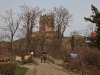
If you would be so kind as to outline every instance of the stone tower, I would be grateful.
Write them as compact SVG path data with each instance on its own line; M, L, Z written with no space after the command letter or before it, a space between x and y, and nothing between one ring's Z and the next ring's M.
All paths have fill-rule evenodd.
M54 16L50 15L44 15L40 17L40 25L39 32L50 32L54 31Z

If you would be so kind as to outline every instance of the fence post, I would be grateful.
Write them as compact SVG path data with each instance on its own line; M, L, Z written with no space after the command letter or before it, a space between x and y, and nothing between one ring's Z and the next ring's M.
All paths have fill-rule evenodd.
M83 70L83 60L81 66L82 66L81 69L82 67L81 74L82 75L84 75Z

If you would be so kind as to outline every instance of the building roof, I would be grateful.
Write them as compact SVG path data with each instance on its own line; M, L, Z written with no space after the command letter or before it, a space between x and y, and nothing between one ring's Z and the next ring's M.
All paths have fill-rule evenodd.
M91 35L91 37L96 37L97 35L97 33L96 32L92 32Z

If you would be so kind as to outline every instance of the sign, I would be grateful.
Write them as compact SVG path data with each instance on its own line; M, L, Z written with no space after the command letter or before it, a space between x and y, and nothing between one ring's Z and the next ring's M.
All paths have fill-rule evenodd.
M73 53L71 53L70 56L72 58L77 58L78 55Z

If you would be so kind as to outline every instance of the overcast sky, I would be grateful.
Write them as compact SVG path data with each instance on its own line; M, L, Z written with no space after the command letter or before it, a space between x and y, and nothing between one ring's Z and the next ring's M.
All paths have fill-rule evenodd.
M0 0L0 15L4 15L6 10L8 10L12 8L15 12L21 11L20 10L20 5L24 5L25 3L25 5L34 7L37 6L41 8L41 9L52 10L54 6L55 7L58 7L62 5L62 6L67 8L71 15L72 14L73 16L73 23L70 23L70 27L67 27L66 29L65 36L69 36L71 31L76 31L80 30L85 29L88 24L90 24L90 23L85 21L84 18L85 17L89 17L92 13L91 8L91 4L92 4L98 8L100 11L100 0Z

